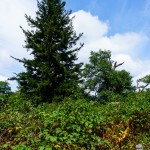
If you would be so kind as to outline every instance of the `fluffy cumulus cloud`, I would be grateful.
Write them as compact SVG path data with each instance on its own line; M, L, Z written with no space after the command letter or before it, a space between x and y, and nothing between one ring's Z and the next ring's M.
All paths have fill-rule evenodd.
M23 50L24 36L19 26L21 25L22 26L25 28L27 28L27 24L24 16L25 14L26 13L32 15L30 16L34 16L34 12L36 9L34 8L35 4L32 5L32 7L30 2L25 0L19 1L21 0L17 0L9 1L11 0L0 1L0 19L1 17L0 24L0 70L2 70L1 74L2 74L7 77L11 76L10 71L15 72L15 67L13 71L11 70L13 66L19 67L19 66L16 62L16 66L14 63L15 63L10 56L14 56L18 58L23 58L21 57L27 56L27 54L25 50Z
M88 59L90 55L90 51L98 51L99 49L106 50L111 50L112 54L112 59L119 62L125 62L123 66L120 67L120 69L124 69L128 71L134 76L134 81L137 77L141 77L147 73L148 73L147 70L150 70L150 68L148 64L150 63L148 60L144 61L140 59L139 55L142 50L149 40L149 38L145 35L141 33L131 32L121 33L117 33L113 35L109 35L108 33L109 33L110 26L108 21L104 21L100 20L97 16L93 16L91 13L81 10L73 14L75 17L73 21L74 28L77 33L79 33L83 32L84 34L82 40L85 44L83 48L79 53L79 61L89 62L88 61ZM143 72L142 74L140 73Z
M7 77L3 76L0 75L0 81L6 81L7 79Z
M21 65L12 59L10 56L13 56L18 58L27 57L25 56L29 57L29 56L25 50L23 49L24 39L25 39L23 34L22 31L19 26L24 26L22 27L26 29L28 28L25 17L24 18L25 13L29 14L34 17L36 8L36 3L30 2L26 0L17 0L9 1L11 0L6 0L4 1L0 1L0 80L4 81L8 78L12 76L13 76L13 72L21 72L18 70L22 70L23 69ZM10 82L13 87L15 88L14 84L11 82Z
M93 16L89 13L91 12L86 12L82 10L79 11L72 14L72 16L76 16L75 17L73 21L74 25L74 29L78 32L76 33L84 33L84 34L83 38L87 41L85 42L90 42L92 40L96 40L104 36L108 33L108 26L107 22L104 22L100 20L99 19L97 16Z

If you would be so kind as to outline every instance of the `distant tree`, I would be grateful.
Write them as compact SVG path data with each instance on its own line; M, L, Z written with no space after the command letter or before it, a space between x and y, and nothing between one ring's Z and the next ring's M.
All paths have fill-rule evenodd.
M148 75L144 76L144 77L137 80L137 88L139 92L142 92L149 89L149 87L148 87L150 84L150 75Z
M90 93L94 93L96 98L99 99L101 99L105 97L104 95L110 94L110 92L113 93L122 95L126 95L128 93L133 90L132 83L132 78L128 72L124 70L119 71L115 69L123 64L123 63L118 64L115 61L111 60L111 52L109 51L104 51L100 50L97 52L91 52L91 55L89 59L89 63L85 65L84 70L83 68L84 86L85 91Z
M11 93L11 89L8 82L4 81L0 81L0 104L5 103L7 101L8 97Z
M25 15L26 21L27 19L28 25L33 29L29 30L25 30L21 27L26 38L25 43L25 47L30 53L33 57L33 59L25 59L27 58L20 59L14 58L23 64L27 72L20 73L11 79L17 80L19 84L19 88L21 93L25 95L28 98L32 99L35 103L44 102L52 102L55 98L59 101L65 97L74 94L78 88L79 78L78 74L82 65L81 63L76 63L77 57L77 53L83 45L82 43L78 48L76 45L77 42L83 34L76 35L75 31L73 30L72 21L73 18L70 18L71 11L66 11L64 7L65 7L65 2L60 0L43 0L38 2L38 10L36 13L36 17L37 18L33 19L29 16Z

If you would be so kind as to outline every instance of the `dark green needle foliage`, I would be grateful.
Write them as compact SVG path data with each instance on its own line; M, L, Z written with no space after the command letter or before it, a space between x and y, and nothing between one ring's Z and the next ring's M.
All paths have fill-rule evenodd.
M31 30L25 30L21 27L24 33L26 38L25 43L25 47L30 53L33 57L33 59L25 59L27 58L20 59L14 58L23 64L27 72L18 73L13 79L17 80L19 84L19 88L21 93L25 95L27 98L32 99L35 103L44 102L52 102L55 98L55 100L60 101L64 98L74 94L78 88L79 78L78 74L82 65L81 63L76 64L77 57L77 53L83 45L82 43L78 48L76 45L77 42L83 34L76 35L75 31L73 30L72 21L73 18L70 18L71 11L66 11L64 7L65 7L65 2L60 0L43 0L38 2L38 9L35 19L33 19L29 16L25 15L26 21L27 19L28 24L31 28Z

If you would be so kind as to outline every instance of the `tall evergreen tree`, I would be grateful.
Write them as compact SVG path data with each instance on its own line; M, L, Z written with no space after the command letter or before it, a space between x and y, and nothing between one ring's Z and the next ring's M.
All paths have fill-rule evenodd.
M37 2L38 10L36 13L36 18L34 19L27 15L25 15L26 21L27 19L28 24L31 28L31 30L25 30L21 27L26 38L25 43L25 49L26 47L28 52L29 50L31 55L33 55L33 59L25 59L27 58L20 59L14 58L22 63L26 69L26 72L18 73L13 79L17 80L19 84L19 88L21 92L27 97L34 100L36 103L43 102L52 102L55 96L62 98L69 95L73 94L78 87L79 78L78 74L83 63L76 63L77 57L77 53L83 45L82 43L78 48L76 45L77 42L83 34L76 35L76 32L73 30L72 21L73 18L70 18L71 11L66 11L64 7L65 7L65 2L60 0L43 0Z

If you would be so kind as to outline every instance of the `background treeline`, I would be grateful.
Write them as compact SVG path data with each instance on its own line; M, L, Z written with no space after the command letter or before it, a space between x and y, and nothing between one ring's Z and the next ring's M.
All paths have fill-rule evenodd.
M65 2L60 0L43 0L38 3L38 10L34 19L27 15L25 17L32 30L25 30L21 27L26 38L24 46L34 59L23 58L23 59L12 57L24 65L26 71L17 74L9 80L18 81L18 92L12 92L7 81L0 81L0 149L25 150L38 149L42 150L61 149L111 149L134 149L136 144L142 143L145 149L149 147L150 139L149 135L150 123L149 105L150 103L150 92L148 86L150 83L150 74L136 81L138 86L132 86L132 77L129 72L122 70L118 70L119 66L123 65L124 61L119 63L111 59L111 51L107 50L91 51L88 63L78 62L77 54L85 44L79 43L82 33L77 35L73 28L72 23L73 18L70 18L71 11L65 10Z

